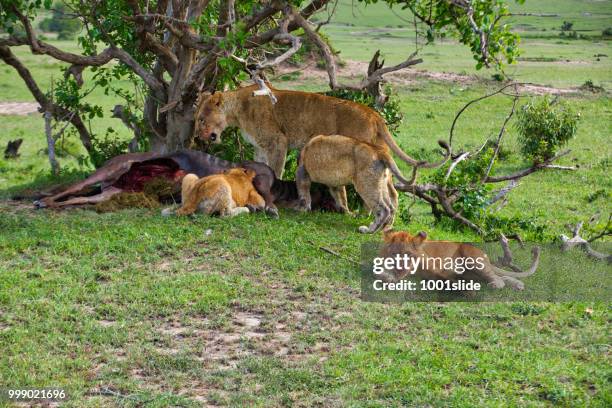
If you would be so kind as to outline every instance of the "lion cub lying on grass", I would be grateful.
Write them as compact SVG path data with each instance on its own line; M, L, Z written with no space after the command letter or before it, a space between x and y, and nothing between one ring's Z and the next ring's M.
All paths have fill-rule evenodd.
M391 280L401 280L409 274L425 279L456 280L460 277L467 280L485 281L490 286L497 289L503 288L507 284L515 290L524 290L524 283L516 278L527 277L534 274L539 262L539 248L534 248L532 264L529 270L524 272L513 272L502 269L492 264L485 252L471 244L448 241L428 241L426 232L422 231L415 236L403 231L386 231L384 235L384 243L379 255L384 258L394 258L398 255L407 255L416 261L420 258L420 262L414 271L410 269L399 269L387 270L385 277ZM462 273L458 275L458 270L445 268L447 261L455 266L461 264ZM467 263L467 259L471 259L471 267ZM463 259L459 264L458 259Z
M359 226L360 233L372 233L384 228L390 228L393 224L395 215L398 205L398 195L393 185L391 172L406 185L411 183L404 178L386 149L348 137L337 135L325 136L321 135L313 138L305 145L300 155L300 163L296 176L296 182L301 203L301 209L310 211L311 207L310 185L312 181L327 185L338 206L345 212L349 212L344 186L353 184L366 205L375 214L375 220L368 226Z
M222 217L230 217L247 212L265 209L265 199L257 192L252 183L253 179L256 175L255 170L240 168L232 168L223 173L200 178L193 174L188 174L183 178L181 192L182 196L182 206L176 211L176 215L187 215L192 214L198 210L203 213L209 215L218 214ZM169 208L162 211L162 215L171 215L173 210Z

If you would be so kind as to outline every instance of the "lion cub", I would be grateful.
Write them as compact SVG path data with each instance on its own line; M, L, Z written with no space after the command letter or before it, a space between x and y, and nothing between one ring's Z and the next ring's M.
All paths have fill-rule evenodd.
M384 258L394 258L398 255L406 255L418 262L415 270L407 269L394 269L390 271L392 280L400 280L404 278L410 273L425 279L455 280L459 278L483 281L493 288L500 289L507 284L515 290L524 290L524 283L516 278L526 277L535 273L539 260L539 248L534 248L532 264L529 270L524 272L513 272L502 269L492 264L485 252L471 244L448 241L428 241L426 232L422 231L415 236L403 231L385 231L384 236L384 242L379 255ZM447 263L454 265L455 269L450 269Z
M217 214L223 217L236 215L250 211L250 209L261 210L265 208L265 201L253 186L252 181L256 174L252 169L232 168L221 174L212 175L200 179L194 174L189 174L184 177L182 183L182 206L176 211L176 215L190 215L198 210L208 215ZM168 208L161 213L167 216L172 212Z
M398 205L398 195L393 185L391 173L404 183L411 184L403 178L396 164L386 150L382 147L359 141L349 137L338 135L325 136L320 135L311 139L303 148L300 155L300 163L297 171L296 178L302 210L310 210L311 206L310 187L311 182L316 182L327 185L338 206L345 212L349 212L344 186L353 184L366 205L375 214L375 220L368 226L359 226L360 233L372 233L384 228L391 228Z

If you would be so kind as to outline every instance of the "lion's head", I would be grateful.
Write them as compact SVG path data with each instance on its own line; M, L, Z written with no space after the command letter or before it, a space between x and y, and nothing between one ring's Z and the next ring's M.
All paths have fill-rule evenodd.
M222 108L223 100L223 93L208 94L202 94L199 101L195 119L195 136L204 141L210 141L214 143L221 143L221 134L227 126L227 121L226 116Z
M406 255L411 258L417 258L422 255L422 247L427 237L427 233L422 231L415 235L414 236L407 232L403 231L395 231L391 230L383 232L383 244L380 250L380 256L386 258L394 258L398 255L402 256ZM406 269L394 269L388 272L392 273L395 279L401 279L412 272L408 268Z

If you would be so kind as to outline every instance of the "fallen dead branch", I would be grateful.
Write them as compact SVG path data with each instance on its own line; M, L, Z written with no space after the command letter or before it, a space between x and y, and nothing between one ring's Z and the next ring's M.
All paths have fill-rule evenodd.
M360 263L335 251L326 247L318 245L311 241L307 241L309 244L320 250L329 254L337 257L352 263L356 265L360 265Z
M583 222L579 222L573 226L569 225L567 226L572 234L571 238L563 234L560 237L562 241L561 247L562 251L568 251L576 247L580 248L593 258L611 263L612 263L612 255L607 255L593 249L590 245L591 242L604 236L612 234L610 230L610 217L608 223L601 234L598 234L595 238L590 241L585 239L580 236L580 232L583 226Z

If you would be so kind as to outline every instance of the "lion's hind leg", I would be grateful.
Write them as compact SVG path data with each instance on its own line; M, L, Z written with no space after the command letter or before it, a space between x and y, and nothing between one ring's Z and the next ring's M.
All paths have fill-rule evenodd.
M387 179L382 173L374 174L368 173L357 176L354 182L355 188L368 208L374 213L375 219L369 226L359 226L359 232L364 233L375 233L393 222L395 211L387 190Z
M250 211L248 207L233 207L235 208L227 209L226 212L221 216L224 217L232 217L245 213L250 213Z
M329 185L329 190L337 205L341 210L345 214L351 215L351 212L348 206L348 202L346 190L345 186L333 187Z
M224 216L228 211L232 209L235 205L231 197L232 192L231 187L227 181L216 179L210 181L203 187L201 197L203 197L198 206L199 211L208 215L218 214Z
M198 205L201 200L201 194L202 186L205 182L205 180L201 180L194 174L188 174L183 179L181 189L181 196L182 206L174 213L177 215L189 215L194 213L198 209Z
M296 183L298 192L299 200L299 211L311 211L311 202L312 202L310 190L311 184L311 179L303 163L298 166L296 174Z

